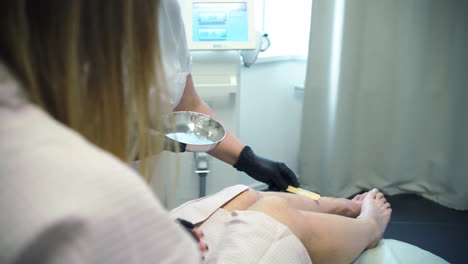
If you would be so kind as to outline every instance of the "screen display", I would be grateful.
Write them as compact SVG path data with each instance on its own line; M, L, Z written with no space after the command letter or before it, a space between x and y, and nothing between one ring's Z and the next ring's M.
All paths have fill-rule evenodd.
M249 40L247 3L237 3L221 2L215 3L209 2L201 3L193 3L192 10L192 41L197 42L218 41L235 42L245 42Z

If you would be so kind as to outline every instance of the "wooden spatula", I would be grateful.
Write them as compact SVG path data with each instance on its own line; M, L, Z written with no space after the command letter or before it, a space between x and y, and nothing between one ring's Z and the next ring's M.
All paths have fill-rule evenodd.
M322 196L318 194L301 188L297 188L292 186L288 186L288 187L286 190L286 191L300 195L301 195L305 196L314 200L319 200L321 197Z

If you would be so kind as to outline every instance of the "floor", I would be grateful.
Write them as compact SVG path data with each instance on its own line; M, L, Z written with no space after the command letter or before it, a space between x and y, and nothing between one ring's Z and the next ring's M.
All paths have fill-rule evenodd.
M457 264L468 263L468 211L459 211L447 208L436 203L416 195L403 194L387 197L393 208L392 217L383 238L390 238L406 242L417 246L441 257L453 264Z

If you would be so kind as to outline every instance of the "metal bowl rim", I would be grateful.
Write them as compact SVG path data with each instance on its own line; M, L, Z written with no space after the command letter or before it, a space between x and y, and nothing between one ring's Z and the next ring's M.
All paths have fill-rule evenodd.
M191 145L194 146L200 147L202 146L211 147L212 145L216 146L218 144L226 137L227 133L225 128L223 124L209 115L197 112L191 111L176 111L166 114L167 118L172 115L183 114L189 114L189 116L194 116L192 115L205 117L217 123L222 130L223 134L223 136L219 139L209 144L198 144L188 143L177 141L173 139L166 136L168 132L165 132L165 137L170 140L183 144L185 144L187 147Z

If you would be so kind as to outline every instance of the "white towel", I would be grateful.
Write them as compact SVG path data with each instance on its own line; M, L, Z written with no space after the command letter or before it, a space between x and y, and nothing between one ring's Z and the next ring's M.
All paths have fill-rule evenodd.
M271 217L263 213L251 211L235 211L231 213L220 208L224 204L249 188L244 185L236 185L225 189L213 195L188 202L176 208L170 212L171 216L175 218L180 217L195 223L203 222L200 227L204 234L203 241L209 246L209 250L206 254L205 263L252 263L285 264L289 263L294 264L310 264L311 262L307 252L305 248L298 238L292 233L288 227L282 224Z

